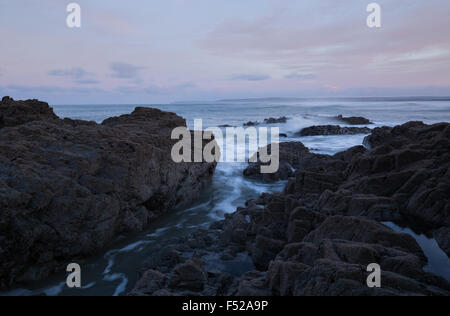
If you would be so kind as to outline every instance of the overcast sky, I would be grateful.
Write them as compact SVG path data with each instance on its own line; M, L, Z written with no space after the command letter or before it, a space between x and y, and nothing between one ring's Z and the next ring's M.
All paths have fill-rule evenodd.
M134 103L163 103L175 101L278 96L285 97L450 95L450 0L379 0L382 10L382 25L380 29L368 28L366 22L368 0L137 0L127 1L105 0L77 0L82 9L82 26L79 30L66 27L66 6L73 1L57 0L0 0L0 94L18 98L39 98L55 104Z

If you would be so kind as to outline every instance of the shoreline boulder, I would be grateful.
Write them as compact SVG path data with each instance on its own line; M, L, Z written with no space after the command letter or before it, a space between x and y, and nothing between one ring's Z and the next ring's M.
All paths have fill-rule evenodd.
M363 117L343 117L343 115L339 115L336 119L340 121L351 125L366 125L373 124L370 120Z
M365 134L369 134L372 130L366 127L343 127L336 125L326 125L322 126L313 126L303 129L295 135L303 137L310 136L319 136L342 135L348 135Z
M175 114L149 108L138 108L131 114L108 119L101 124L83 121L57 118L47 104L35 100L19 101L4 98L0 105L4 124L0 132L0 287L5 288L17 283L37 280L45 278L55 271L64 269L70 260L91 255L111 242L121 234L141 231L155 218L175 208L189 205L199 197L201 190L207 186L215 170L216 163L174 163L171 158L171 148L176 141L170 139L173 127L186 126L185 120ZM16 118L15 114L25 119Z

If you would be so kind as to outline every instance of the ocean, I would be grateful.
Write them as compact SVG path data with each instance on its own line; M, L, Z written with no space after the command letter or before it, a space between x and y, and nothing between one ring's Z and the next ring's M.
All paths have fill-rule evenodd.
M286 133L288 137L280 141L301 141L315 153L333 154L353 146L362 144L365 135L297 137L293 135L305 127L328 124L346 126L335 119L337 115L366 117L374 123L370 127L399 125L409 121L422 121L429 124L440 122L450 122L450 99L437 100L428 98L357 99L264 99L209 102L186 102L163 105L159 104L139 105L51 105L58 116L100 122L109 117L130 113L137 106L153 107L176 113L187 120L188 127L193 128L194 119L202 119L204 127L212 127L224 125L240 126L249 121L262 121L266 118L286 116L289 120L284 124L277 124L281 133ZM68 289L65 284L66 273L62 272L52 276L47 280L13 290L2 295L120 295L131 289L138 277L138 272L157 245L171 238L188 234L196 229L208 227L212 222L222 219L224 214L234 212L238 206L243 206L247 200L254 198L264 192L274 192L283 190L285 182L266 184L243 178L242 173L246 166L246 163L219 163L211 185L205 192L197 204L187 209L176 210L157 220L141 234L119 238L110 249L106 249L95 256L78 263L82 266L82 289ZM433 240L392 224L391 228L410 233L418 240L420 245L427 248L425 252L436 254L429 257L431 263L425 268L450 280L450 262ZM252 270L252 263L244 259L235 263L239 270Z

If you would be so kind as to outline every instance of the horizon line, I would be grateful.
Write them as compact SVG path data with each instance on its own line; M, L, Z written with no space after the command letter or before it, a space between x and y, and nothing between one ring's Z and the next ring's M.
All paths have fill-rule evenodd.
M153 102L145 103L65 103L51 104L54 106L64 106L87 105L134 105L138 106L151 105L186 105L196 103L204 103L206 104L216 102L228 103L237 102L252 102L276 100L283 101L317 101L321 100L326 101L331 101L336 100L352 102L363 101L379 102L398 101L432 101L439 102L450 101L450 96L385 96L381 97L371 96L359 96L357 97L264 97L242 98L219 99L211 100L187 100L158 103ZM45 102L45 100L39 100Z

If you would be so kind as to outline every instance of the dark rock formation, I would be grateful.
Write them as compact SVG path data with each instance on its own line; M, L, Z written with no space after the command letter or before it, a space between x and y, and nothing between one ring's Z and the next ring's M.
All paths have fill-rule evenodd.
M147 108L138 108L131 114L106 120L101 125L91 122L58 119L47 104L33 100L16 102L5 97L0 105L3 125L0 131L0 287L7 287L16 282L40 279L59 269L64 269L68 261L76 257L91 255L123 233L140 231L154 218L177 206L188 205L196 199L215 171L215 164L199 163L174 164L170 154L174 141L170 139L172 128L186 125L185 120L175 114Z
M450 123L430 125L412 122L397 127L376 129L365 141L372 146L370 150L358 146L333 156L315 155L299 143L281 144L281 160L298 169L290 179L283 193L264 194L257 199L248 201L245 208L238 208L236 212L225 216L224 220L213 224L209 230L201 230L191 236L175 241L164 247L166 252L176 248L177 260L167 260L167 255L154 257L147 269L158 270L168 280L185 264L191 265L190 260L201 261L203 270L198 266L195 279L204 285L195 288L195 295L441 295L450 296L450 283L443 278L424 271L427 259L414 238L410 235L396 232L380 223L382 221L400 221L421 224L422 231L435 236L443 250L448 253L450 225L449 203ZM381 288L369 288L366 283L369 274L367 266L375 262L381 266ZM226 273L227 262L242 261L251 257L254 266L233 274ZM143 291L147 283L152 288L152 282L146 282L146 271L132 294L139 295L157 295L161 292ZM172 295L184 294L183 289L173 289L168 281L161 287L164 293ZM205 280L204 271L209 276Z
M249 127L251 127L259 125L260 123L256 121L250 121L246 123L244 123L244 126Z
M366 127L342 127L335 125L325 125L323 126L313 126L306 128L302 129L297 135L302 137L309 136L315 136L344 135L367 134L371 132L371 129Z
M297 169L301 163L302 159L309 154L309 150L300 142L289 142L285 143L281 143L279 147L280 165L278 172L271 174L260 174L261 162L259 159L259 153L254 156L250 160L258 159L256 163L250 163L248 167L244 170L244 176L255 179L262 180L265 182L273 182L282 180L286 180L290 177L294 175L296 167ZM272 153L271 152L271 145L268 145L266 149L268 154Z
M350 215L367 216L378 220L389 221L396 220L400 217L417 222L429 229L438 229L442 227L450 227L450 160L450 124L444 123L429 126L419 122L411 122L391 129L377 128L365 141L372 149L364 153L360 157L351 161L346 171L346 182L337 190L324 192L319 202L321 210Z
M200 230L192 235L161 246L162 252L153 254L151 262L130 294L135 295L233 295L239 296L302 295L450 295L450 284L445 280L424 271L426 259L418 244L410 235L398 233L372 220L348 216L335 216L327 217L313 210L301 200L283 194L273 195L266 194L255 200L249 201L247 207L227 216L224 221L216 223L208 230ZM382 268L382 288L369 288L366 284L369 273L366 266L377 262ZM248 253L257 271L250 267L244 271L235 272L230 268L246 258Z
M53 120L58 118L53 112L47 103L41 102L37 100L19 101L15 101L11 98L6 96L2 98L0 105L0 128L8 127L12 127L34 121L43 120Z
M264 124L275 124L286 123L288 119L287 117L283 116L284 117L276 118L268 118L264 119ZM244 126L249 127L256 126L262 123L258 122L259 121L250 121L246 123L245 122Z
M265 182L271 182L283 180L287 180L295 175L296 171L303 171L308 170L317 173L323 171L328 174L333 174L342 173L345 169L349 161L354 155L365 151L365 147L359 146L355 147L345 153L340 153L333 156L323 155L311 153L301 142L287 142L279 144L279 158L280 166L278 172L271 174L260 174L261 162L258 154L256 154L257 162L253 163L249 163L249 165L244 171L244 176L254 179L261 180ZM271 144L266 149L268 153L271 153ZM255 157L250 158L255 160Z
M286 123L287 121L287 117L283 116L284 117L276 118L269 118L264 120L264 123L267 124L273 124Z
M440 247L450 258L450 227L444 227L437 230L434 232L434 236Z
M344 117L341 115L340 115L336 118L340 121L351 125L366 125L373 124L370 120L363 117Z

